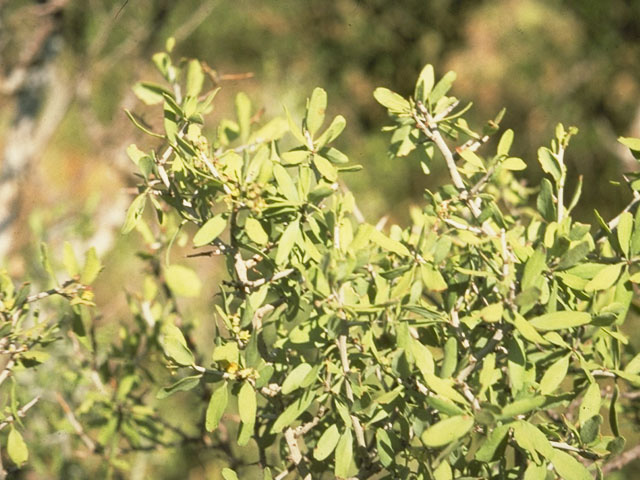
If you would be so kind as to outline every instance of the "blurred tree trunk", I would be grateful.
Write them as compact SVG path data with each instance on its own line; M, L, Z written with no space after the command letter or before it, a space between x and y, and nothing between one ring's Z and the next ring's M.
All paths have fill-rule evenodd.
M15 96L15 113L10 126L6 132L0 174L0 259L5 259L11 251L16 230L16 221L19 217L24 200L22 193L22 182L28 177L34 162L41 154L66 113L73 98L72 88L68 82L61 78L55 67L55 59L60 48L60 29L62 9L68 0L57 0L45 1L40 0L28 7L30 16L25 23L33 28L29 33L30 41L21 53L17 62L0 83L1 93Z

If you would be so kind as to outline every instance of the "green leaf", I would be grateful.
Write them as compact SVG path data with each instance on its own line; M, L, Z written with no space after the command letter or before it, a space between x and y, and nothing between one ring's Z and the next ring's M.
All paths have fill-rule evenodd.
M554 392L562 382L566 376L569 365L570 355L565 355L550 366L545 372L540 382L540 390L543 395L548 395Z
M637 353L632 359L624 368L624 372L630 374L640 374L640 353Z
M324 148L319 152L331 162L335 164L343 165L349 162L349 158L345 154L333 147ZM351 166L339 167L338 171L348 171L344 169L350 169L354 167L352 164Z
M444 354L440 374L439 376L442 378L448 378L452 376L455 371L457 364L458 356L457 343L457 339L454 337L449 337L445 343L444 348Z
M481 171L486 171L485 165L483 160L476 153L469 149L464 149L459 151L460 157L462 158L474 167Z
M546 458L552 456L554 451L547 437L534 425L527 421L517 421L513 423L513 428L514 438L520 447L529 452L533 458L535 462L539 462L538 454L542 455Z
M296 239L299 233L300 223L299 219L296 219L288 225L280 238L278 243L278 247L275 260L276 264L281 265L285 264L288 259L294 245Z
M381 248L396 254L400 256L410 256L411 254L409 250L401 243L388 237L378 230L371 226L370 225L368 229L370 240L376 244Z
M329 428L326 429L320 437L314 449L313 455L316 460L321 461L327 458L334 450L340 438L340 434L336 424L332 424Z
M433 472L433 480L453 480L453 473L450 464L444 459Z
M545 463L538 465L532 462L528 466L525 471L524 475L523 480L546 480L547 476L547 467Z
M186 88L185 92L186 96L195 97L199 95L202 90L205 78L201 64L198 60L190 60L188 64L187 70L186 83Z
M620 247L625 257L627 257L629 253L629 249L632 231L633 229L633 215L629 212L624 212L620 215L617 230L617 235Z
M146 205L146 201L147 197L146 193L142 193L137 196L132 202L127 211L124 224L121 230L122 234L126 234L133 230L139 221L143 214Z
M530 342L543 345L547 345L548 343L538 332L532 324L519 314L516 314L513 321L514 324L519 333L527 340Z
M428 96L428 101L431 105L435 105L450 89L457 76L455 72L449 71L439 80Z
M480 448L476 453L476 459L483 462L489 462L493 460L500 448L504 444L511 425L509 424L505 424L494 428Z
M253 387L250 383L245 381L242 385L238 394L238 410L241 421L246 424L254 424L256 419L257 404L256 393Z
M544 281L543 273L546 269L546 255L544 251L538 248L529 258L525 266L521 282L521 287L522 291L536 286Z
M609 409L609 421L612 433L617 437L620 437L619 425L618 418L617 407L617 403L619 395L619 389L616 384L614 387Z
M312 366L306 363L302 363L294 368L289 374L286 378L282 385L281 393L285 395L294 391L301 386L306 377L312 370Z
M308 391L300 397L286 408L275 421L270 431L274 434L280 433L286 427L290 426L311 404L315 396L314 391Z
M425 264L420 266L420 270L422 281L427 289L429 291L433 291L438 292L446 290L448 286L441 273L435 268Z
M192 297L196 297L200 295L202 285L200 279L192 269L181 265L174 264L168 267L165 271L165 278L168 286L177 296Z
M237 476L236 472L229 468L223 468L221 472L222 476L224 480L238 480L238 476Z
M592 382L589 386L586 391L580 406L578 414L580 426L584 425L587 420L599 414L601 405L600 387L597 382Z
M630 149L634 151L640 151L640 138L626 137L619 137L618 140L621 143L626 146Z
M276 163L273 167L273 173L279 188L279 192L288 200L293 203L299 203L300 200L298 194L297 189L293 181L284 167Z
M414 95L415 99L423 103L425 103L434 86L435 80L434 68L431 64L427 64L422 70L419 75L417 83L415 88Z
M538 159L541 166L544 172L552 176L556 183L560 181L562 174L561 167L557 159L553 153L549 149L545 147L540 147L538 150Z
M299 142L303 145L308 146L307 140L301 131L301 130L295 123L288 110L285 105L284 109L287 117L287 121L289 126L289 130Z
M525 414L542 406L546 400L544 396L536 396L532 397L524 398L515 401L505 406L502 411L502 418L510 418Z
M329 126L321 135L315 142L316 147L318 150L321 149L335 140L342 132L346 126L346 122L345 118L341 115L337 115Z
M448 444L466 435L473 426L474 420L472 416L463 415L450 417L431 426L421 434L421 438L424 444L430 447L440 447Z
M193 355L187 345L186 339L179 328L168 322L163 325L160 340L161 345L166 356L173 360L176 364L184 366L189 366L193 364L195 360Z
M497 149L497 154L503 156L508 156L514 137L514 133L512 129L507 129L502 135L499 142ZM522 160L518 159L523 163Z
M171 91L161 85L149 82L137 82L132 89L134 94L147 105L156 105L163 102L165 95L171 95Z
M268 243L269 238L267 234L259 221L251 217L248 217L245 223L245 230L249 238L254 242L260 245L264 245Z
M133 113L127 109L124 109L125 113L129 119L138 129L151 136L158 138L164 138L164 135L159 134L154 132L145 126L144 121Z
M591 322L591 315L585 312L567 311L560 311L542 315L532 319L528 322L537 329L542 331L557 330L576 327L587 324Z
M526 169L527 165L521 158L515 157L508 157L499 164L505 169L512 171L521 171Z
M313 137L317 131L322 125L324 121L327 104L327 95L325 90L321 88L315 88L312 93L311 97L308 101L305 119L305 125L311 136Z
M600 427L603 421L602 415L596 415L587 420L580 428L580 438L583 443L588 444L592 443L597 439L600 432Z
M336 181L338 177L338 172L335 166L327 159L319 155L315 155L313 159L314 164L320 174L330 182L332 183Z
M395 450L392 444L391 440L387 431L379 427L376 431L376 445L379 459L382 465L386 467L392 464L395 458Z
M202 375L195 375L182 378L173 384L167 387L162 388L157 394L156 397L158 399L163 399L177 392L184 391L188 391L194 388L199 385Z
M79 265L75 256L75 254L71 245L68 241L65 240L63 250L63 264L67 273L68 273L70 277L76 277L79 273Z
M223 232L227 225L226 220L222 214L218 214L206 221L199 229L194 236L193 240L194 246L199 247L209 244Z
M582 463L581 463L569 454L559 450L554 450L553 456L549 459L559 476L565 480L593 480L592 476Z
M353 456L353 440L351 430L348 428L340 438L336 448L335 465L334 474L335 472L336 477L342 478L346 478L349 476L349 472Z
M286 120L281 117L276 117L268 122L253 133L251 135L249 139L250 142L254 141L259 143L264 142L269 142L280 139L288 130L288 124Z
M248 96L243 92L241 92L236 95L235 102L235 108L242 141L244 142L248 139L250 131L251 109L251 102Z
M436 393L441 396L448 399L463 405L467 404L466 399L457 391L453 387L453 379L442 379L431 373L421 372L428 387Z
M287 152L282 153L280 156L283 164L289 166L293 165L297 165L301 163L306 162L311 154L308 150L304 149L302 150L294 150Z
M398 114L401 113L408 113L411 109L409 102L400 95L386 88L380 87L374 91L374 97L379 103L385 107L392 113Z
M97 256L95 248L91 247L86 255L85 264L82 272L80 278L80 283L86 285L90 285L97 277L102 268L100 261Z
M27 446L20 432L16 429L12 425L8 436L7 445L7 451L9 456L14 463L20 467L27 462L29 454Z
M560 261L557 266L556 270L560 271L565 270L572 267L585 258L590 251L591 251L591 247L588 241L584 241L569 250L561 257Z
M155 105L164 102L164 95L169 95L172 93L163 86L148 82L138 82L133 86L132 90L138 99L139 99L147 105Z
M540 192L537 198L536 203L537 208L543 218L549 222L554 221L556 216L556 209L552 192L553 188L550 182L547 178L542 178L540 185Z
M593 279L588 282L585 287L585 292L591 292L601 290L605 290L613 286L620 275L623 266L622 262L618 264L608 265L598 272Z
M227 406L228 400L228 388L226 380L221 386L214 391L210 399L206 412L205 426L207 431L210 432L214 431L218 426L224 412Z
M217 362L226 362L230 364L233 363L237 363L239 359L239 351L238 344L234 341L229 341L221 345L215 347L212 353L212 361Z

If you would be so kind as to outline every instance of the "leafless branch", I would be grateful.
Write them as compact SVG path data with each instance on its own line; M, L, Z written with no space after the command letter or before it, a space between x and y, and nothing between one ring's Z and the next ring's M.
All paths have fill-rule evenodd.
M86 434L82 426L75 416L71 408L60 393L56 391L56 399L62 408L64 412L67 419L72 426L79 437L88 449L92 452L96 452L96 445L94 441Z

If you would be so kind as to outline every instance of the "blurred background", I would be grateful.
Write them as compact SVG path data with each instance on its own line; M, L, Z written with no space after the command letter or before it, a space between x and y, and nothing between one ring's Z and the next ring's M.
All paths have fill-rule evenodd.
M266 118L282 114L284 104L300 119L306 96L318 85L329 93L329 114L342 113L347 119L347 129L337 145L365 170L346 179L370 223L387 214L396 224L408 222L408 206L421 202L423 189L445 179L443 169L426 178L414 158L390 159L387 154L388 136L381 132L387 113L372 98L374 87L385 86L405 95L412 94L416 77L425 63L433 63L439 76L452 69L459 75L452 94L475 105L470 116L480 126L504 106L508 108L502 126L515 129L514 151L530 165L525 177L534 182L542 175L536 161L536 148L549 143L557 121L580 129L567 154L570 192L581 174L584 178L583 199L577 218L594 224L594 207L608 220L629 202L630 192L617 182L623 172L637 169L636 161L616 141L617 136L640 136L640 1L497 0L333 0L233 0L0 0L0 257L12 275L31 279L43 274L38 264L38 244L43 241L59 254L63 241L69 240L78 254L95 245L107 266L96 288L96 300L106 327L126 322L128 311L123 291L139 289L141 264L132 259L140 245L135 235L123 237L119 233L136 179L124 150L130 143L151 146L128 121L122 109L128 108L150 118L155 114L137 100L130 88L138 80L160 81L149 59L173 35L176 39L175 57L202 59L215 71L222 87L212 120L232 115L234 93L245 90L258 108L264 108ZM186 469L189 478L208 478L215 460L198 452L164 452L157 461L169 479ZM607 478L637 478L632 465L624 472Z

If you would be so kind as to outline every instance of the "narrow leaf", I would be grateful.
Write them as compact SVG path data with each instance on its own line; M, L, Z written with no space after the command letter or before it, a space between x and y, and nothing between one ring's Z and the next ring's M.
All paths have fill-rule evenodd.
M349 471L353 456L353 440L351 430L347 429L343 435L341 436L336 448L335 468L334 472L336 477L345 478L349 477Z
M282 265L286 263L291 252L299 232L299 219L296 219L288 225L280 238L275 260L277 265Z
M9 433L7 443L7 451L12 461L20 467L28 460L29 453L28 448L20 432L12 426Z
M307 109L305 119L305 125L311 136L313 137L317 131L322 125L324 121L327 104L327 95L325 90L321 88L315 88L312 93L307 105Z
M187 297L196 297L200 295L202 284L197 274L191 269L181 265L174 264L168 267L165 272L165 279L170 289L177 295Z
M214 431L218 426L221 418L226 408L228 401L228 389L227 382L224 382L224 384L214 391L211 397L207 408L205 426L207 431L210 432Z
M464 436L472 427L474 423L473 417L466 416L456 416L450 417L435 424L428 428L421 436L422 441L429 447L438 447L446 445Z
M313 455L316 460L321 461L327 458L334 450L340 438L340 434L336 424L332 424L329 428L326 429L320 437L313 452Z
M218 237L224 230L226 228L227 222L222 214L218 214L206 221L199 229L194 236L193 241L195 247L200 247L208 244Z
M410 105L408 101L398 94L386 88L380 87L374 91L374 97L379 103L385 107L392 113L408 113L410 110Z
M248 382L244 382L238 394L238 410L241 421L246 424L251 424L255 423L257 406L256 399L256 393L252 385Z
M267 234L263 228L261 224L257 219L251 217L246 220L245 225L245 230L249 238L254 242L260 245L264 245L268 243L269 238Z
M294 391L301 386L306 377L312 369L311 365L307 363L302 363L294 368L289 374L283 383L281 391L285 395Z
M550 366L545 372L540 382L540 387L542 395L548 395L554 392L564 379L568 371L570 355L565 355Z
M560 311L558 312L548 313L532 319L529 323L537 329L543 331L554 330L558 330L575 327L587 324L591 322L591 315L585 312L567 311Z
M617 236L621 250L625 257L628 256L631 236L633 227L633 215L629 212L624 212L619 216L619 221L617 227Z

